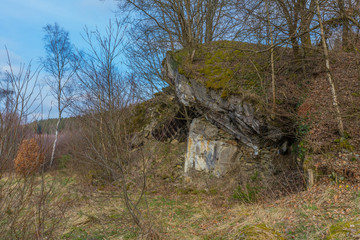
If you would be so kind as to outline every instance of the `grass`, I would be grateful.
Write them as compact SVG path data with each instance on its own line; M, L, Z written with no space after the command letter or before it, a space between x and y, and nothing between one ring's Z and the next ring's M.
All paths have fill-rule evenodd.
M141 209L149 208L143 212L144 218L147 222L151 223L163 239L309 239L352 239L351 236L360 231L359 221L360 217L360 185L348 184L345 188L330 182L317 185L306 191L290 195L269 203L240 202L233 199L231 193L225 199L221 191L210 192L193 189L189 191L181 185L174 185L166 191L158 191L154 193L148 193L146 202L141 203ZM67 174L63 171L58 172L46 174L45 178L48 183L54 182L53 187L53 192L49 200L52 205L67 202L67 208L61 223L61 231L56 232L58 239L139 239L139 230L132 222L124 207L121 196L116 189L87 190L82 187L77 176ZM226 204L219 204L218 201L226 201ZM0 222L6 225L5 219Z
M309 239L324 239L329 236L330 229L336 229L340 220L346 223L353 222L360 218L360 207L358 203L360 199L358 192L359 186L355 185L345 190L333 185L326 185L322 186L315 186L313 189L283 198L274 203L237 203L229 196L229 207L218 207L213 202L217 200L219 194L209 194L199 190L196 194L190 194L185 191L179 191L175 189L169 193L148 194L148 207L157 230L164 239L232 239L238 236L253 236L253 234L261 234L256 238L261 240L260 236L265 236L265 239ZM81 225L85 227L88 235L94 237L102 235L97 231L100 225L105 226L102 233L105 239L137 239L138 233L130 221L124 224L118 224L129 218L123 213L124 209L119 198L110 198L105 202L101 200L96 203L92 201L91 206L85 205L80 209L88 214ZM114 235L110 236L114 229L118 231ZM249 237L244 239L257 239ZM69 225L73 225L70 220Z

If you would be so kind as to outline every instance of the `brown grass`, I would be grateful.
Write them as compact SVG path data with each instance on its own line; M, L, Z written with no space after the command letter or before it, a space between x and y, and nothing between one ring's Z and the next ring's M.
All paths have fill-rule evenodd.
M244 204L233 200L231 196L220 193L201 191L195 191L187 192L181 191L181 186L172 185L165 190L147 194L146 202L141 202L149 207L150 215L143 214L146 221L157 229L161 239L282 239L324 239L329 236L330 228L341 223L353 222L360 218L360 185L345 183L336 184L330 181L324 181L310 189L285 196L271 202L261 202L249 204ZM67 215L67 229L62 235L64 239L87 239L91 238L100 239L138 239L139 232L126 213L125 207L121 200L121 194L109 188L105 190L97 189L87 193L79 199L78 203ZM253 234L261 234L256 238L249 238ZM269 238L260 238L265 235Z

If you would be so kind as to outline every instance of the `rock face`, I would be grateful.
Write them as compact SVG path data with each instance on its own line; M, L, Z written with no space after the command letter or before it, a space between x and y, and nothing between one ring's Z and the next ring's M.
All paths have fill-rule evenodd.
M187 151L185 159L185 172L188 173L191 169L200 170L212 173L217 176L221 176L232 170L235 165L240 166L242 172L250 176L252 174L259 171L263 176L277 172L285 164L274 161L274 157L281 152L286 152L287 143L284 139L284 134L280 127L276 127L272 125L267 117L261 114L255 103L242 98L237 95L227 97L225 100L218 91L207 88L200 82L194 79L189 78L179 73L176 63L171 54L167 54L162 70L164 75L171 84L175 86L176 95L182 104L195 109L202 117L193 120L190 129L188 140Z
M194 79L190 79L179 73L176 63L171 54L167 53L163 68L163 73L175 87L177 96L182 103L187 106L196 108L207 120L227 132L246 145L254 149L256 154L262 146L278 144L281 145L284 134L281 129L270 124L268 120L263 116L259 112L253 104L238 96L230 96L226 99L222 98L220 93L215 90L209 89Z
M185 173L189 172L191 168L198 170L202 170L213 173L217 176L222 176L228 171L229 167L238 157L239 153L237 145L235 141L231 141L231 136L203 119L197 118L191 123L187 146L187 151L185 161Z
M233 136L212 124L203 118L197 118L192 121L190 128L187 144L187 150L185 158L185 164L184 168L186 175L193 170L203 171L214 174L215 176L220 177L232 170L237 169L244 178L254 175L256 173L260 173L263 179L274 175L274 174L291 168L294 163L289 161L278 154L278 149L270 147L264 148L260 148L257 153L250 147L237 141Z

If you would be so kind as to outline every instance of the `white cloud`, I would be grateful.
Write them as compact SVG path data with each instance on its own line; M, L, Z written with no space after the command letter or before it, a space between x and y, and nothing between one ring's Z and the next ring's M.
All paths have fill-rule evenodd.
M9 56L11 61L12 69L15 73L19 72L20 68L20 64L21 64L23 60L21 56L9 50L8 49ZM8 58L7 53L5 49L0 49L0 71L3 72L10 71L10 68L8 62Z
M18 54L8 49L6 52L6 49L4 48L2 49L0 49L0 57L1 61L0 63L6 63L7 65L8 59L7 53L9 54L10 59L12 63L19 63L23 61L22 57Z

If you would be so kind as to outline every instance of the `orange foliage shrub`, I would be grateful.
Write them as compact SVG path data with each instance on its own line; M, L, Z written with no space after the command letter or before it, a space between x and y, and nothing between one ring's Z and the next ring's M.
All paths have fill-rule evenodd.
M16 158L14 160L15 168L16 172L25 176L33 173L37 170L38 170L40 166L44 161L45 160L44 155L41 151L39 146L34 138L31 139L23 140L18 150Z

